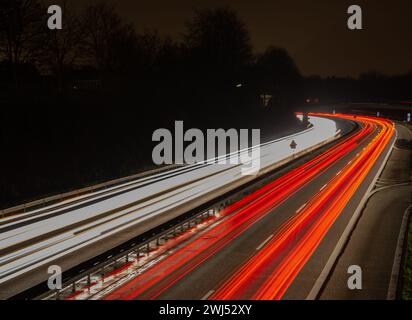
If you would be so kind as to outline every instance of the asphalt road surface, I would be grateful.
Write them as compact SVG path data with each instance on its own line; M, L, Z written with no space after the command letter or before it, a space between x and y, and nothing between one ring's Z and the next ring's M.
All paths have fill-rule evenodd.
M394 141L394 128L390 121L358 116L356 120L362 128L331 149L259 190L227 209L223 219L219 220L214 227L209 228L175 250L132 280L118 287L114 286L110 293L104 296L95 295L90 298L121 299L305 299L313 287L347 224L378 172Z
M412 161L412 151L408 148L404 147L402 141L412 140L412 133L405 127L397 124L398 140L402 143L397 143L378 182L374 193L370 198L354 231L347 245L321 295L320 299L380 299L386 299L392 295L392 298L396 297L396 292L390 292L392 275L399 271L399 266L394 266L395 254L405 211L412 202ZM348 275L347 270L350 265L359 265L362 270L362 290L349 290L347 284Z
M38 209L0 219L0 298L7 298L46 280L49 276L47 272L48 266L56 263L64 271L125 242L202 204L257 178L253 175L244 175L242 170L254 161L251 157L246 163L232 164L229 159L226 164L211 164L207 163L191 165L125 183L100 191L74 198ZM313 116L311 120L314 127L293 135L262 144L259 155L251 154L260 158L260 174L270 171L288 162L293 157L293 153L298 154L335 138L337 130L335 120ZM289 146L293 139L297 142L297 149L293 152ZM230 156L237 160L238 154ZM246 154L249 150L241 151Z

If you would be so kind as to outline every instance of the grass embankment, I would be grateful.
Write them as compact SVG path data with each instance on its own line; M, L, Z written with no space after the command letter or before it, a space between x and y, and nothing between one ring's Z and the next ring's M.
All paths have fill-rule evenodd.
M409 224L407 243L406 260L405 262L403 275L402 298L404 300L412 300L412 219L410 219Z
M402 287L403 288L402 293L402 299L405 300L412 300L412 220L410 217L409 222L409 226L407 236L407 241L406 258L403 272ZM412 132L412 126L408 124L404 125L409 128Z

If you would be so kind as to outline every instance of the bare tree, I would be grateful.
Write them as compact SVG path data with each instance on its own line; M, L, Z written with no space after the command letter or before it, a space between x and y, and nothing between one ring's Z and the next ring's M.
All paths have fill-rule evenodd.
M64 17L64 27L60 30L50 30L45 27L45 36L46 44L44 52L42 56L43 63L51 68L52 72L56 75L58 87L58 90L61 94L64 84L64 77L66 69L72 66L81 58L83 39L83 32L81 22L79 18L72 10L68 4L68 0L63 0L61 4Z
M266 49L264 53L258 56L255 67L257 72L257 80L259 88L264 93L272 94L272 100L270 105L289 107L301 99L300 93L301 75L293 59L285 49L271 46Z
M12 72L16 88L18 88L18 68L20 64L25 63L32 62L39 52L42 34L42 27L45 22L44 18L45 16L43 7L38 0L2 0L0 3L0 51L10 63L12 68Z
M83 19L84 23L85 38L86 48L90 57L92 57L93 62L100 71L112 71L117 69L122 62L122 55L129 55L134 49L136 45L136 35L133 26L129 24L125 24L116 12L114 6L107 4L107 2L101 2L87 8Z
M226 8L220 8L216 9L207 9L196 11L194 17L186 23L186 27L185 42L189 49L209 67L228 72L237 72L251 61L252 57L252 48L248 31L244 23L233 10Z

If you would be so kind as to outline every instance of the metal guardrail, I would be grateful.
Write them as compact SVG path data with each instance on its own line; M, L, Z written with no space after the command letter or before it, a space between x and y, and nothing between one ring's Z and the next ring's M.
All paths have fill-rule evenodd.
M186 231L196 225L215 215L231 203L228 199L201 213L184 220L154 236L137 244L133 243L131 247L112 257L110 257L87 270L80 272L81 273L62 284L62 289L58 290L49 291L37 297L36 300L49 299L54 299L58 300L67 298L79 291L96 283L103 282L106 276L115 270L127 265L130 261L138 259L142 256L148 255L149 252ZM332 142L341 136L340 129L334 136L318 144L290 156L263 170L260 175L263 175L280 167L291 161L306 155ZM147 264L149 261L145 261Z
M68 199L75 196L80 196L89 193L102 190L116 185L122 183L131 181L140 178L165 171L166 171L180 167L181 165L173 164L175 165L169 165L165 167L153 169L151 170L124 177L112 180L102 183L87 187L82 188L48 197L26 203L1 210L0 211L0 218L4 218L13 215L21 213L25 213L27 209L32 209L36 207L43 207L49 204L60 201ZM276 140L290 139L291 138L313 129L311 124L307 129L282 138Z
M103 190L121 183L128 182L140 178L151 175L152 174L170 170L179 167L179 165L171 165L166 167L154 169L129 176L116 179L110 181L79 189L59 194L30 202L8 208L0 211L0 218L4 218L13 215L26 212L27 209L32 209L38 207L45 206L52 203L68 199L75 196L80 196L89 193L98 191Z
M51 290L35 298L35 300L57 300L66 299L80 290L84 289L98 283L103 283L106 276L112 272L127 265L130 261L137 260L141 257L148 257L151 250L153 250L173 239L190 229L205 221L211 217L216 215L224 208L231 203L227 200L211 208L184 220L158 234L151 237L144 241L137 244L133 243L130 248L124 250L115 256L109 257L105 260L86 270L62 284L62 288L58 290ZM140 267L151 261L144 261Z
M170 165L160 168L158 168L147 171L124 177L112 180L106 182L83 188L67 192L44 198L19 205L0 210L0 218L4 218L8 216L21 213L25 213L27 209L32 209L36 207L46 206L48 204L68 199L75 196L80 196L88 193L97 191L105 189L116 185L122 183L131 181L135 179L140 178L165 171L177 168L183 166L175 164L174 165ZM279 140L288 139L314 129L311 124L307 129L279 139L274 140L276 141Z

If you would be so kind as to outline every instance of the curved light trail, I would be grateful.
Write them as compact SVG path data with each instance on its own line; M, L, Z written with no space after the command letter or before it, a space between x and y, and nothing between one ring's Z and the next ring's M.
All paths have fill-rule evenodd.
M368 146L330 182L326 188L320 191L304 209L286 223L280 232L260 251L246 263L216 292L209 298L214 299L260 299L264 300L281 299L284 294L302 268L311 256L337 218L367 175L380 155L386 147L393 134L393 122L366 117L359 117L359 121L366 121L382 129ZM256 275L267 275L256 290Z
M226 209L223 213L226 217L223 221L152 267L126 284L107 295L105 299L155 299L181 280L196 268L232 242L236 238L305 186L332 167L336 162L370 141L364 149L353 159L317 194L300 210L276 230L274 236L263 248L243 264L215 292L209 299L280 299L308 260L363 181L391 139L394 131L393 123L386 120L360 116L355 120L362 124L362 128L322 154L253 193ZM336 115L341 118L354 120L353 116Z
M212 199L255 178L251 176L242 176L242 165L226 164L209 164L201 163L183 167L122 184L107 189L28 212L0 219L0 284L3 285L23 276L30 275L40 268L65 259L68 265L74 266L83 261L73 261L67 257L81 250L90 258L102 253L95 248L105 252L95 244L107 245L106 251L122 243L117 241L116 235L135 227L145 225L146 231L154 227L158 218L163 223L166 215L178 216L188 210ZM298 152L332 138L336 135L336 123L332 120L319 117L312 117L313 127L302 132L262 144L260 153L262 170L268 170L291 156L292 152L289 147L292 138L298 142ZM43 279L36 280L44 281L49 274L43 271ZM111 238L110 248L106 242ZM237 153L228 156L238 157ZM239 153L249 151L245 149Z

